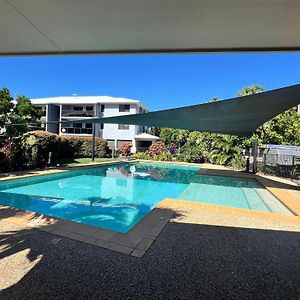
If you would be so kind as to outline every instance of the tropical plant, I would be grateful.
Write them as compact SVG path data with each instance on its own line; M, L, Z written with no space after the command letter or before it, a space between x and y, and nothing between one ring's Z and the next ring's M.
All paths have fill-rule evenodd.
M209 155L211 162L223 165L226 165L234 167L241 168L243 165L243 159L242 150L240 146L240 139L236 137L228 135L217 135L212 145L213 149L209 154Z
M177 148L179 148L183 146L187 140L189 131L187 130L181 129L165 128L161 128L160 133L160 137L163 142L167 145L176 144Z
M204 162L203 152L199 146L199 145L186 144L182 149L181 153L176 157L177 159L177 160L186 162L199 163Z

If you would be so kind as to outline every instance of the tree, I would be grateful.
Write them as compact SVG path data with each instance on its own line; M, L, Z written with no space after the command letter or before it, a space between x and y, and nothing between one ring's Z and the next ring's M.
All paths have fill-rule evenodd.
M36 109L31 103L30 99L24 96L18 96L16 99L17 104L16 105L14 110L15 114L19 115L21 117L27 121L33 123L31 122L36 122L37 120L41 118L43 112Z
M250 148L254 140L258 140L258 144L277 144L300 145L300 120L296 106L282 113L270 120L265 123L256 130L250 138L246 138L242 140L242 148ZM265 89L260 85L254 85L242 89L238 94L238 96L242 96L251 95L258 93Z
M286 144L298 146L300 145L300 118L297 112L297 108L294 107L273 118L264 125L265 129L265 136L263 136L263 143L268 144Z
M14 106L12 101L13 99L10 94L9 90L6 88L2 88L0 91L0 128L3 128L6 123L7 123L9 119L9 115L10 115L12 111Z
M161 128L157 127L151 127L150 130L150 134L157 136L161 136L160 135Z
M24 96L18 96L16 99L16 104L13 103L13 99L10 94L9 90L6 88L0 89L0 128L2 128L2 138L11 138L17 136L30 130L30 123L35 123L42 116L42 112L40 112L33 106L28 98Z
M183 146L187 140L189 131L187 130L181 129L165 128L161 128L160 132L160 136L161 140L163 140L166 145L169 146L172 144L177 144L175 145L179 148Z
M264 87L260 85L256 84L252 85L248 87L245 87L240 91L237 93L237 97L238 95L239 97L253 95L258 93L264 91Z

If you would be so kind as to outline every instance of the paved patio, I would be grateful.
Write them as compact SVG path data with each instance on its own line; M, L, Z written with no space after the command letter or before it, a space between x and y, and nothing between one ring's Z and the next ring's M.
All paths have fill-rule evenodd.
M229 299L297 299L300 294L300 233L270 230L260 230L175 222L169 222L142 258L137 258L99 247L62 237L35 229L24 229L3 219L0 223L0 281L0 299L97 299Z

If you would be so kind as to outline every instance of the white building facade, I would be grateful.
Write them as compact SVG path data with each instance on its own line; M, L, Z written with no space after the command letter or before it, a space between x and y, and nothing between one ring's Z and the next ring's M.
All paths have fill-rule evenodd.
M131 114L136 114L148 112L148 110L141 101L123 98L117 98L105 96L71 96L69 97L59 97L31 99L32 104L39 109L45 111L41 120L44 124L47 131L61 135L80 136L92 136L93 132L93 125L88 123L72 122L67 121L74 121L86 118L97 117L107 117ZM154 142L159 138L146 133L148 129L143 126L116 124L95 124L95 136L106 139L110 148L115 150L128 141L132 144L132 152L142 151L149 147Z

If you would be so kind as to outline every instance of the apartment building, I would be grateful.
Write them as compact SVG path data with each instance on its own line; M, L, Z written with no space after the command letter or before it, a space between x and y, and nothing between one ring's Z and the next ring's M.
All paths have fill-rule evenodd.
M148 110L141 101L123 98L117 98L105 96L80 96L74 95L67 97L59 97L31 99L32 104L39 109L43 110L44 113L41 120L47 131L61 135L86 136L92 136L93 132L93 128L92 124L76 122L67 122L74 121L86 118L97 117L107 117L124 115L129 114L138 114L148 112ZM126 142L129 142L133 145L132 152L141 151L146 149L154 142L160 138L147 133L147 128L143 126L118 124L95 124L95 136L107 139L110 149L116 149Z

